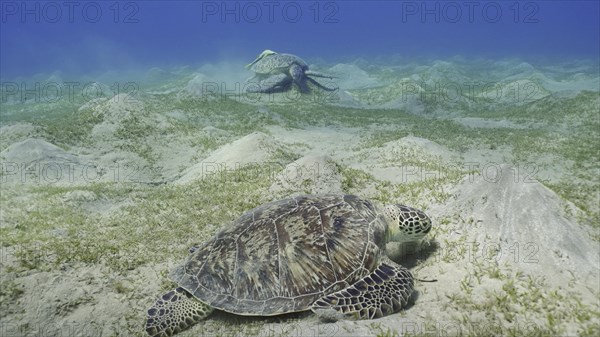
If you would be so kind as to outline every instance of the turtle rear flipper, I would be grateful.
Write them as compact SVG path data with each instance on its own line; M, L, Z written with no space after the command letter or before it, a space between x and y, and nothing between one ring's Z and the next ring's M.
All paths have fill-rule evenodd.
M213 309L209 306L197 300L189 292L179 287L161 296L147 312L147 319L145 329L149 336L158 337L171 336L190 327L210 314Z
M402 307L406 306L413 292L414 278L407 269L394 263L390 259L385 259L372 273L345 289L329 295L324 296L318 300L312 305L311 310L318 314L322 310L329 310L333 309L350 318L361 319L372 319L382 317L399 311Z
M310 76L323 78L334 79L339 77L327 74L326 74L315 71L310 70L306 70L305 73L305 75Z
M326 91L335 91L339 89L338 87L333 87L324 85L312 78L307 76L306 79L318 87Z

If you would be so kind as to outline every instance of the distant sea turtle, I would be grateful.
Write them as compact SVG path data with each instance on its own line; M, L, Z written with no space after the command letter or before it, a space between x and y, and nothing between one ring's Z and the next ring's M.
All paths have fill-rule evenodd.
M267 316L310 310L318 313L337 312L350 318L373 319L396 312L406 305L413 291L413 277L407 269L391 261L385 254L386 242L411 242L421 240L431 229L431 221L422 211L402 205L390 205L378 210L371 202L352 195L305 195L268 203L247 212L217 233L214 237L193 251L184 263L175 269L170 276L180 286L161 296L147 312L146 331L150 336L171 336L200 321L216 309L240 315Z
M325 86L311 77L317 77L333 79L335 77L310 70L308 66L300 57L290 54L280 54L270 50L265 50L251 63L245 66L256 74L246 82L253 84L248 86L247 92L256 93L280 92L289 89L294 82L297 85L301 92L305 93L309 91L307 84L308 81L325 90L330 91L336 90L336 88Z

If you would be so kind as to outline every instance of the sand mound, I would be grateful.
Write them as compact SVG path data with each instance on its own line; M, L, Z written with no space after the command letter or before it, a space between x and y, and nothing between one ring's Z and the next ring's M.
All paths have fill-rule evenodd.
M441 158L447 160L456 158L456 155L448 148L430 140L423 138L412 136L407 136L395 141L388 142L384 146L384 152L393 154L396 153L400 150L407 149L417 152L421 152L428 156Z
M108 100L100 101L96 101L94 106L91 106L95 113L103 116L103 122L94 126L91 135L95 138L112 140L114 134L123 123L125 121L134 117L139 117L144 114L144 107L143 103L134 97L128 94L119 94Z
M328 156L319 154L309 154L289 164L275 177L275 181L270 188L271 192L278 193L285 195L302 194L315 194L338 193L343 193L341 183L342 179L337 166L333 160Z
M199 68L194 77L190 80L186 86L186 91L194 95L200 96L204 98L219 97L222 95L229 95L233 93L237 95L241 94L246 80L254 74L244 68L244 63L238 62L220 62L215 64L206 64Z
M21 310L22 321L31 323L37 333L50 337L64 336L66 332L75 336L111 336L118 335L122 329L126 329L128 322L126 315L129 309L122 304L129 297L126 293L131 291L132 281L140 278L138 271L130 271L126 276L111 274L97 266L85 266L81 268L33 273L18 279L19 287L24 291L18 302L12 305L12 310ZM5 324L5 331L10 335L22 335L24 326L15 324ZM153 295L143 289L137 291L145 293L147 297Z
M598 268L598 248L571 215L564 214L565 204L557 195L536 181L515 181L512 169L502 165L500 177L490 174L484 176L468 177L457 186L450 201L427 210L436 226L434 244L423 244L423 251L413 256L425 262L414 270L417 278L439 280L433 283L418 283L419 298L400 320L392 316L381 319L381 323L402 333L424 331L432 321L436 324L432 329L439 329L449 336L463 335L467 330L480 332L484 329L496 328L500 336L516 329L546 329L550 314L556 321L557 335L577 335L582 323L569 317L558 321L556 317L570 316L584 305L597 306ZM551 314L546 311L555 306ZM494 322L494 327L485 325Z
M566 80L556 80L547 76L542 73L538 73L531 77L536 81L545 89L555 93L561 93L569 97L573 97L582 91L597 91L600 86L600 78L598 78L597 74L581 73L577 73L571 76Z
M422 99L423 95L426 90L421 86L424 83L419 79L415 80L411 78L405 77L396 80L383 86L373 87L355 90L347 90L345 93L352 98L352 104L361 106L365 108L377 108L404 109L414 114L422 114L425 110L425 106ZM341 100L340 104L350 100L346 97L345 100Z
M47 142L41 139L34 139L30 138L13 144L0 153L3 163L2 182L25 183L47 183L72 182L75 178L73 172L76 167L81 167L79 158L53 144Z
M371 148L362 150L354 157L358 160L350 164L351 167L363 170L370 173L379 180L386 180L395 183L406 183L418 181L422 181L429 178L439 178L444 176L449 173L452 163L459 160L459 156L455 154L446 147L426 139L412 136L408 136L400 139L388 142L377 148Z
M202 133L206 136L211 138L222 139L228 136L229 136L229 132L226 131L222 129L211 126L207 126L202 129Z
M499 249L498 261L514 263L525 272L546 276L548 280L557 285L564 285L571 277L570 271L575 273L580 281L598 279L599 268L598 247L591 240L585 229L577 224L575 214L565 214L565 208L571 213L577 212L574 207L537 181L521 176L516 168L504 166L488 169L482 176L466 178L456 189L454 200L443 208L447 211L452 210L464 218L472 217L474 222L456 230L469 232L469 238L484 245L492 239ZM516 250L519 245L520 250L518 258L509 252Z
M190 93L196 95L201 96L205 93L206 87L205 89L206 83L213 82L210 78L203 74L199 73L200 74L197 74L188 82L186 86L186 90Z
M262 164L276 160L277 155L285 154L287 151L284 146L275 141L273 138L261 132L255 132L246 136L231 143L225 145L215 151L210 155L199 163L186 170L181 178L174 182L177 184L184 184L211 175L222 173L226 170L230 171L249 166Z
M488 69L490 76L494 79L502 79L515 80L521 78L530 76L536 73L536 68L530 64L526 62L522 62L517 60L503 60L494 62Z
M3 182L20 183L43 183L64 185L97 183L103 181L114 182L148 182L156 178L154 173L146 163L145 159L134 153L113 149L107 149L102 152L91 155L76 155L68 152L55 145L40 139L30 139L15 143L0 153L3 164Z
M534 81L527 79L519 79L514 81L506 81L499 83L476 94L475 97L482 99L492 104L522 105L528 103L541 99L550 95L550 92L538 81Z
M33 137L36 133L39 128L29 123L15 123L17 124L6 125L0 126L0 143L2 148L16 142L24 139Z
M340 89L362 89L376 87L383 85L377 79L372 77L362 69L355 65L351 64L338 64L328 69L326 73L334 75L337 77L331 81L338 85Z
M16 162L20 164L28 164L36 162L77 162L77 157L69 153L55 145L47 142L41 139L34 139L30 138L23 141L12 144L5 150L0 153L0 155L5 161Z

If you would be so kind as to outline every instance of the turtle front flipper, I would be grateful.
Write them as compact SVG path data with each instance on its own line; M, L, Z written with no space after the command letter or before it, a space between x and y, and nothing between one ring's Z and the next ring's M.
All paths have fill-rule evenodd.
M289 71L294 83L296 83L301 93L308 93L309 89L306 84L306 77L304 73L304 69L299 65L298 64L294 64L290 66Z
M201 302L195 298L183 288L179 287L165 294L159 298L147 312L147 319L145 329L149 336L156 337L160 337L171 336L192 326L210 314L213 310L211 307Z
M394 263L390 259L385 259L372 273L345 289L323 297L318 300L312 305L311 310L319 315L319 310L324 310L333 309L350 318L361 319L370 319L379 318L397 312L407 304L413 292L413 287L414 283L412 274L405 268Z

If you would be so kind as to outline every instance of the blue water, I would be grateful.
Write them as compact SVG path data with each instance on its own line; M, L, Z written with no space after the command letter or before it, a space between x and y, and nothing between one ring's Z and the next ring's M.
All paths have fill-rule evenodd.
M64 73L86 74L114 70L146 69L154 66L193 65L225 59L248 61L265 49L294 53L303 57L331 60L380 57L387 55L442 58L456 55L493 58L514 57L532 61L538 59L599 59L600 29L600 1L456 1L269 1L92 1L88 2L40 1L3 1L0 8L0 69L3 79L59 70Z

